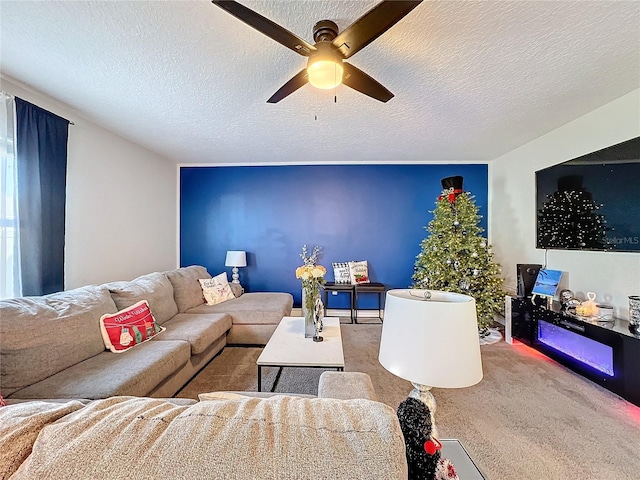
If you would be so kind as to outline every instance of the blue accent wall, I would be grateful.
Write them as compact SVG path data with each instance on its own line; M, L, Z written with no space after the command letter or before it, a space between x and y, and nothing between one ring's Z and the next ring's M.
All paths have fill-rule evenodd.
M195 264L204 265L213 276L226 270L231 281L231 270L224 265L227 250L246 250L248 255L246 268L240 268L240 280L246 291L277 291L293 293L296 307L301 303L301 287L293 272L302 263L299 254L304 243L310 251L315 244L322 248L320 263L328 269L327 280L333 281L332 262L368 260L371 281L383 282L389 288L405 288L411 285L415 259L420 251L420 243L427 234L424 228L432 218L436 199L442 189L440 181L445 177L460 175L464 176L464 190L474 193L482 220L481 225L486 231L488 176L487 164L444 165L394 165L255 166L251 167L181 167L180 172L180 262L182 266ZM329 299L330 308L348 308L348 297L342 294ZM376 295L362 296L360 308L378 308Z

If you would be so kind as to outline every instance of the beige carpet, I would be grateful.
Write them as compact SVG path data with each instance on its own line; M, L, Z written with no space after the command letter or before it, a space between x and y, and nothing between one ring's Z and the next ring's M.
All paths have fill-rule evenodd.
M640 409L523 345L515 346L502 342L482 347L484 378L478 385L464 389L433 389L438 404L436 418L441 438L459 438L484 473L492 480L550 480L561 479L584 480L640 479ZM376 360L381 329L380 325L342 325L346 371L364 371L370 375L381 401L395 408L411 389L411 384L387 372ZM225 390L257 390L257 368L255 362L262 349L256 348L227 347L177 395L196 399L199 392ZM314 369L284 368L276 388L277 392L317 393L317 380L322 370ZM270 389L276 377L276 369L263 369L263 389Z

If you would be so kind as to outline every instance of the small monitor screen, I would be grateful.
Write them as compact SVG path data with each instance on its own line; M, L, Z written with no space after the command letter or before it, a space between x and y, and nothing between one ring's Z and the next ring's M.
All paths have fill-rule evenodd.
M551 297L555 296L557 291L560 280L562 275L562 271L551 270L547 269L540 269L531 294Z

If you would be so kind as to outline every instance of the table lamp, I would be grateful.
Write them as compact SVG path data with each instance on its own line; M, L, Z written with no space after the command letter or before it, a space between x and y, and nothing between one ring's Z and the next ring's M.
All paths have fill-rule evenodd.
M247 267L246 258L246 251L227 251L226 256L225 266L232 267L232 283L240 284L239 280L238 267Z
M386 292L385 311L379 353L379 361L385 369L397 376L411 382L415 388L408 396L422 400L430 409L434 437L438 437L434 419L436 403L430 388L457 388L473 386L483 378L475 302L473 297L455 293L417 289L397 289Z

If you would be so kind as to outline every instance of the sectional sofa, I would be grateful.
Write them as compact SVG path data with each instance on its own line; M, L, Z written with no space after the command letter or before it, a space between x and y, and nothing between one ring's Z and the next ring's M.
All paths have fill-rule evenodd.
M89 286L39 297L26 297L0 301L0 393L8 399L98 399L121 395L148 397L171 397L228 344L265 344L281 319L291 313L293 298L289 293L235 293L237 297L214 306L205 304L199 280L212 277L203 266L191 266L164 272L154 272L126 282L115 282L97 286ZM102 315L113 313L146 299L158 324L167 329L153 338L122 353L106 351L100 330L99 321Z
M370 379L366 374L351 372L325 372L321 375L317 398L264 394L267 398L243 395L211 394L199 402L187 399L156 399L124 396L86 402L72 400L65 402L31 401L0 407L0 438L4 441L0 453L0 479L66 478L99 479L192 479L196 478L253 479L337 479L406 480L408 475L404 439L396 414L392 408L376 401Z

